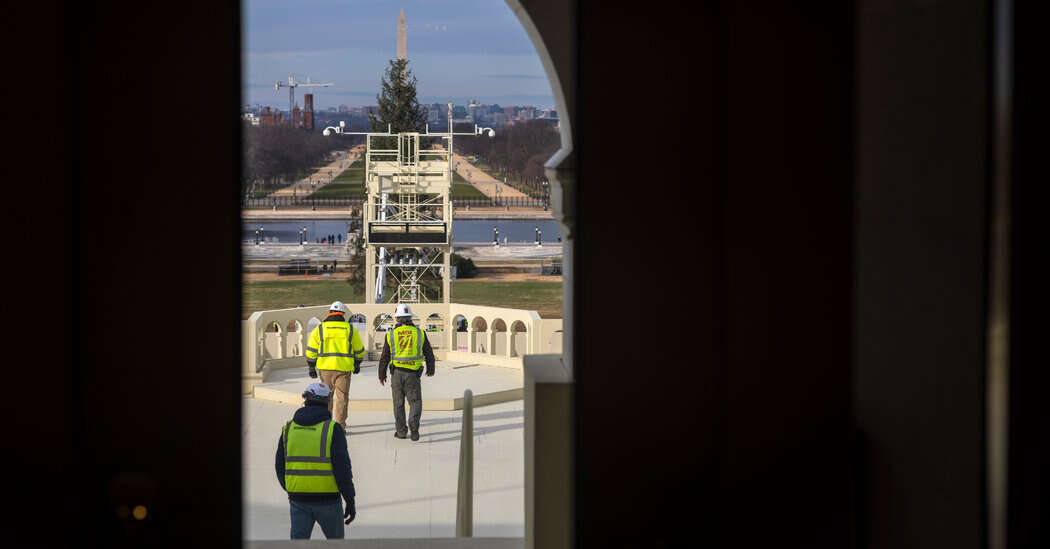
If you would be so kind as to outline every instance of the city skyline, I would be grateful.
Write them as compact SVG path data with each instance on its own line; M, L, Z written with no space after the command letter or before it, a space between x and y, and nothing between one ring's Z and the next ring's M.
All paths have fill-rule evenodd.
M408 51L409 66L418 81L418 96L420 103L453 103L466 105L471 99L484 104L531 105L540 108L554 108L553 97L539 58L520 23L502 0L469 0L436 6L422 1L382 2L351 6L335 0L308 0L291 5L270 0L250 0L245 2L243 104L259 104L287 110L287 96L274 92L273 83L294 74L299 81L334 82L331 88L313 89L315 106L321 110L343 104L353 108L375 104L381 76L389 60L397 58L399 13L404 9L407 33L412 46ZM296 93L296 102L302 106L302 93Z

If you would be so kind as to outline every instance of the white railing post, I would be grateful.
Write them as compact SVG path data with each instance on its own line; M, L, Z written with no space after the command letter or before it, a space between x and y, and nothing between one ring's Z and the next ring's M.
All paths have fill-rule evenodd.
M461 443L459 465L459 474L457 496L456 521L456 537L472 537L473 482L473 415L472 392L468 389L464 391Z

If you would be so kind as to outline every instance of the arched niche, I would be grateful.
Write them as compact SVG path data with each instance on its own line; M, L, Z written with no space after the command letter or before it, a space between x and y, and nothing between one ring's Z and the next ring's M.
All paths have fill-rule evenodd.
M507 337L507 326L505 321L501 318L497 318L492 321L490 337L490 354L501 356L509 356L509 343Z
M423 326L420 327L426 332L427 338L433 349L445 349L446 345L445 341L447 336L445 332L444 317L439 313L432 313L426 319Z
M450 349L456 351L470 351L470 336L468 332L469 324L467 319L463 314L458 314L453 317L452 324L452 331L449 335L450 343Z
M528 352L528 332L526 324L519 320L513 322L510 328L509 343L509 351L508 356L514 357L518 356L522 356Z
M491 347L487 337L488 329L488 323L483 317L477 316L471 322L471 352L480 353L486 353Z

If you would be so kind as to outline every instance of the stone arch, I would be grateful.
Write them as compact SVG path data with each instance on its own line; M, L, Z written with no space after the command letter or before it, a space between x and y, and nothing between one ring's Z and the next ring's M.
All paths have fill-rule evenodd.
M452 331L449 335L450 345L450 350L459 351L470 351L470 345L469 324L466 317L462 314L458 314L453 317L452 324Z
M284 358L283 339L286 331L281 327L279 322L275 321L270 321L263 327L262 342L263 344L264 358L278 359Z
M492 321L490 333L490 354L501 356L509 356L509 345L507 331L507 324L502 318L496 318Z
M447 349L446 341L447 337L443 315L439 313L432 313L426 319L422 328L426 332L427 338L433 349Z
M470 328L471 341L470 352L481 353L486 353L491 347L488 341L488 324L483 317L477 316L471 321Z
M395 323L394 317L388 313L381 313L373 319L372 330L377 332L390 330Z
M285 328L287 332L285 345L287 350L285 357L295 357L304 355L304 348L305 344L304 339L304 328L301 322L297 319L293 319L287 324Z
M509 351L508 356L513 357L522 356L529 352L528 345L528 330L527 325L523 322L519 320L513 322L510 329L509 342Z
M388 313L381 313L373 319L371 327L373 346L375 351L382 351L387 330L391 329L395 323L394 317Z

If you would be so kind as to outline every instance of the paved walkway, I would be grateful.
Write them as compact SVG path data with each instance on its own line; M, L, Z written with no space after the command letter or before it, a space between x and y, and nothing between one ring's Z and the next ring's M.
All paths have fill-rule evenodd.
M388 412L351 412L348 419L351 434L347 439L355 482L357 518L347 529L347 538L415 538L452 537L455 533L455 508L462 412L431 412L423 413L419 442L393 439L393 415ZM524 479L523 402L515 401L475 409L474 418L474 535L478 537L524 537ZM250 398L243 398L244 498L244 534L246 540L280 540L289 538L289 512L287 498L275 477L274 457L281 427L299 407ZM324 539L319 527L315 527L313 539ZM356 378L351 385L351 399L355 393Z
M357 145L347 151L344 158L332 162L326 166L320 168L310 175L293 184L278 190L268 195L268 197L290 197L295 196L304 197L321 188L337 177L357 160L364 151L364 145Z
M500 181L475 166L466 160L462 155L454 154L453 157L455 170L476 188L490 198L528 198L527 195Z

